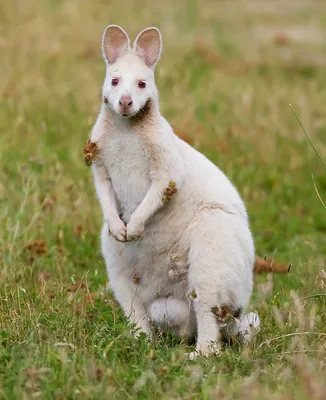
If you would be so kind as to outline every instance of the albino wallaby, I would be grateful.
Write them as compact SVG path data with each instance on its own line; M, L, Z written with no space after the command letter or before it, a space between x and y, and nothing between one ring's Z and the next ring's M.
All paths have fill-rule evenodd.
M235 188L224 174L204 156L176 136L168 123L160 114L157 88L154 79L154 68L161 54L162 46L161 34L157 28L148 28L139 33L132 47L127 33L120 26L110 25L105 30L102 43L103 56L107 67L103 91L103 104L90 138L90 148L94 148L95 155L92 167L97 194L103 211L104 221L101 237L102 247L112 290L125 313L138 330L150 334L153 326L167 326L182 337L197 337L196 351L190 356L201 355L218 354L220 338L233 336L246 339L249 327L259 327L259 319L256 313L245 314L253 286L254 245L244 204ZM225 322L231 316L231 324Z

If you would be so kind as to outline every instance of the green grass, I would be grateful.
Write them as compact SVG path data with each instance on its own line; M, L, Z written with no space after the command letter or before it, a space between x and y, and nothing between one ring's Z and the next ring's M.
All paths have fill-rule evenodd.
M326 200L326 174L290 109L292 105L324 162L326 158L325 136L326 118L325 39L326 7L322 2L278 1L276 7L267 1L204 1L158 2L125 0L122 7L121 2L32 0L15 2L4 0L0 7L0 43L1 53L0 100L0 398L7 399L258 399L326 399L324 379L326 343L326 213L315 191L311 173L322 199ZM261 316L262 330L250 348L225 347L221 357L188 361L185 354L191 349L170 335L158 338L155 343L134 339L129 333L127 321L106 286L107 278L100 252L99 236L101 215L90 172L82 161L82 149L100 108L100 87L105 73L99 47L102 33L108 23L119 23L133 36L146 26L157 25L162 29L164 44L163 58L157 68L157 82L160 92L162 113L168 118L178 135L188 140L221 168L237 186L247 204L258 254L271 256L294 265L289 276L258 276L251 305ZM25 245L35 240L45 240L36 248L26 249ZM285 43L280 45L276 35L285 34Z

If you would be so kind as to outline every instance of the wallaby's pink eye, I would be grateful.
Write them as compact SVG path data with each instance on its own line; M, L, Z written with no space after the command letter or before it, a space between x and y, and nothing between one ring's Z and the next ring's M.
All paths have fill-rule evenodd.
M119 82L119 79L117 78L113 78L111 81L111 85L113 86L117 86Z
M146 82L144 81L139 81L138 84L139 88L144 89L146 86Z

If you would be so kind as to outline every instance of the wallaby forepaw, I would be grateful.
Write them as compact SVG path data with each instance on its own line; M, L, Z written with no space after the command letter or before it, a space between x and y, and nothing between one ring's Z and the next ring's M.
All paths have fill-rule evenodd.
M137 240L141 238L144 232L144 224L140 223L141 222L134 221L131 219L127 226L126 231L127 229L127 241L133 241Z
M126 237L126 227L124 223L120 219L116 219L118 220L110 221L109 226L109 234L111 234L117 241L122 242L126 242L127 238Z

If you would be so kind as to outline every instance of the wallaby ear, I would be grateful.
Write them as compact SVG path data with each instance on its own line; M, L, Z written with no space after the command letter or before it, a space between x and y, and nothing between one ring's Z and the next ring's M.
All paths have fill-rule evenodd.
M145 64L149 67L154 68L156 64L160 57L162 49L162 39L160 31L156 27L151 27L145 29L139 33L135 40L133 47L137 55L144 60Z
M120 27L116 25L109 25L105 30L103 35L102 44L103 57L107 60L109 64L113 64L116 60L127 52L130 46L130 41L128 36L126 32Z

